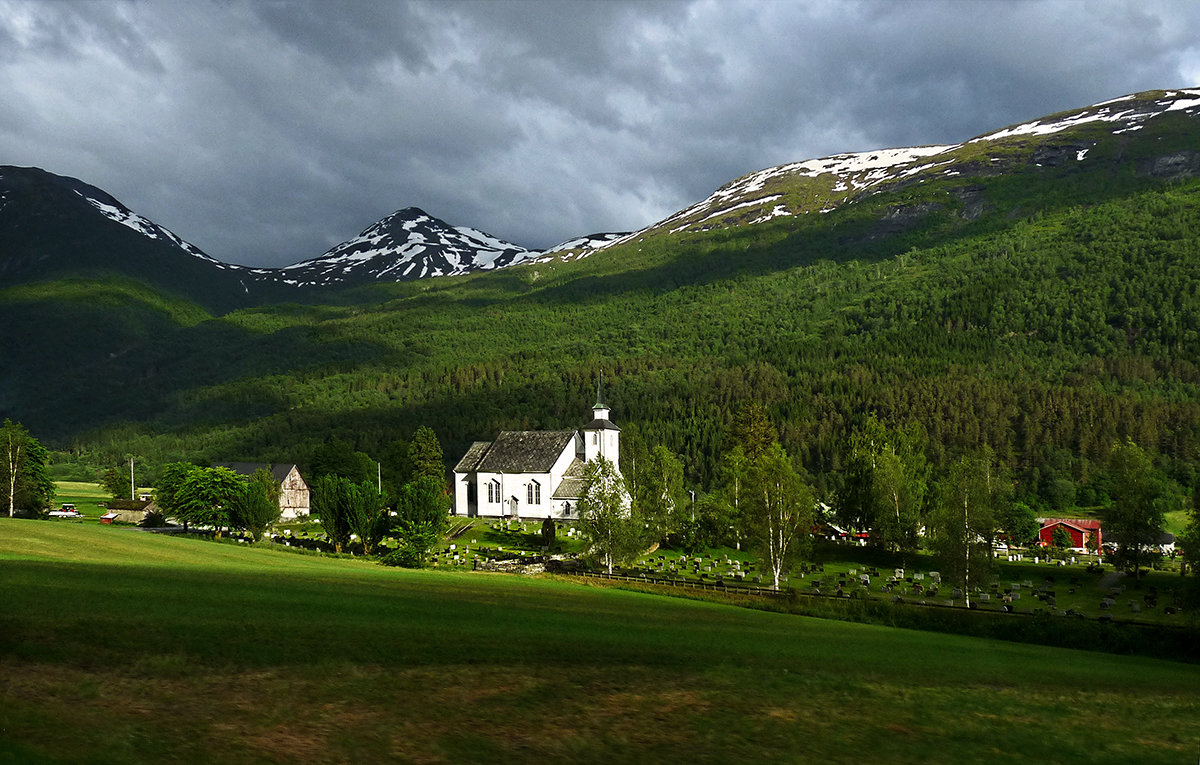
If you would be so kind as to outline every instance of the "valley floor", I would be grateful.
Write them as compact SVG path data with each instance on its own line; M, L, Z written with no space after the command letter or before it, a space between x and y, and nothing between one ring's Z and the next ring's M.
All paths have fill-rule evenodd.
M386 569L371 563L148 535L131 529L0 519L0 624L0 757L22 762L348 762L512 762L548 758L583 762L728 761L917 762L1182 762L1195 757L1199 666L820 620L525 577Z

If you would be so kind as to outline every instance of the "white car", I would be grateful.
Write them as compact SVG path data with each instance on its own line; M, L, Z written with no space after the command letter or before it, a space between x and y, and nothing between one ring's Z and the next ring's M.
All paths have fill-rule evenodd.
M84 516L72 505L65 504L61 509L49 512L49 517L62 518L80 518Z

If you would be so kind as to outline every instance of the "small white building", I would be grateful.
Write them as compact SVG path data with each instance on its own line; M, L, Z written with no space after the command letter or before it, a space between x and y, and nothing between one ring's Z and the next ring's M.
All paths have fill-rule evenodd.
M474 442L454 469L454 515L466 516L573 520L578 518L577 506L581 488L584 464L602 455L619 471L619 428L609 420L610 410L599 391L592 421L579 430L547 431L503 431L491 442Z

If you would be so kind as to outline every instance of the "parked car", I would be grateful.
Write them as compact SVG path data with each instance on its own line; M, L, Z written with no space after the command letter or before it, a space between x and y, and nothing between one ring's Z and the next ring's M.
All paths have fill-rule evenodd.
M79 518L84 516L76 508L75 504L71 503L64 503L60 509L49 512L49 517L66 518Z

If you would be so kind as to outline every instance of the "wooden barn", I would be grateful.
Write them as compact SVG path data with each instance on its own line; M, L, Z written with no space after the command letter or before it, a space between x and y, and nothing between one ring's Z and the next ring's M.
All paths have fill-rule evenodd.
M1039 532L1039 539L1042 546L1052 546L1055 530L1062 527L1071 537L1071 549L1082 552L1101 549L1103 543L1101 521L1093 519L1038 518L1041 523L1041 528Z
M281 520L287 521L310 515L311 509L310 489L295 464L231 462L227 463L218 463L214 466L228 468L241 475L249 477L259 470L264 469L271 473L280 486L280 500Z

